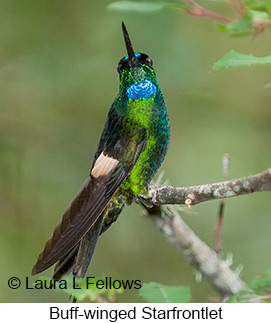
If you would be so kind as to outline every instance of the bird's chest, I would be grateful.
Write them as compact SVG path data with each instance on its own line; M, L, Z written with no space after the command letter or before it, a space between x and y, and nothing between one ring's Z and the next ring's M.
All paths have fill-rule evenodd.
M130 123L131 127L140 128L144 128L148 130L150 130L154 127L155 123L159 116L159 111L155 104L153 99L140 99L135 101L133 100L129 100L128 104L127 115L129 124Z
M158 146L163 145L167 138L169 134L169 124L168 120L167 111L164 105L160 106L156 104L153 98L148 99L141 99L134 101L129 102L128 109L127 118L129 125L129 130L132 133L136 133L140 129L146 129L148 134L147 150L149 154L153 149L153 153L155 153L155 148L159 149Z
M167 114L165 109L160 109L155 105L153 100L145 100L141 99L130 103L128 117L127 119L130 127L131 134L136 133L141 128L147 129L147 140L145 149L140 156L130 175L122 186L123 189L131 192L135 195L143 191L159 167L164 157L168 146L169 132Z

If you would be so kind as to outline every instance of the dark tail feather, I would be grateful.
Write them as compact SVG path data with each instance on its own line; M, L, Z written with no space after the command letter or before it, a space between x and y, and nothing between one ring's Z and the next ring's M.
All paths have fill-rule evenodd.
M82 239L81 239L78 251L76 255L76 256L73 268L73 276L78 278L82 278L84 277L86 273L94 252L99 236L100 235L103 223L104 213L102 213L99 217L95 223Z
M84 277L86 273L92 258L99 236L100 236L103 224L104 212L99 216L99 217L95 223L82 239L81 239L74 263L73 270L73 276L77 278L82 278ZM77 301L76 297L73 297L72 300L73 303L76 303Z
M97 242L99 236L101 232L104 214L104 213L99 216L96 222L81 240L69 253L65 255L65 257L57 263L54 269L54 273L52 278L55 280L60 280L64 275L68 275L69 273L73 272L74 277L80 278L84 277L86 273L94 252Z
M79 242L69 253L64 256L62 260L59 261L56 265L54 269L54 273L52 279L56 280L60 280L64 275L67 275L72 272L73 267L76 257L77 253L79 249Z

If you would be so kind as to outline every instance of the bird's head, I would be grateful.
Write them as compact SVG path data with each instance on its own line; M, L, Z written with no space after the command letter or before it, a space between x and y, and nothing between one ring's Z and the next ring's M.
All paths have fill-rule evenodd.
M148 98L156 93L156 78L155 73L153 67L153 63L149 56L142 53L134 52L129 35L125 25L122 21L122 26L125 43L127 51L127 56L123 57L119 62L117 69L120 76L120 85L126 92L128 98L135 100L141 98Z

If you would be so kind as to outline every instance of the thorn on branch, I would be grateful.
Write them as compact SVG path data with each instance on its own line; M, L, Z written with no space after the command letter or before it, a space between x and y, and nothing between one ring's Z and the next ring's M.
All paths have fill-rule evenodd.
M225 206L225 199L223 198L220 203L219 212L216 228L215 233L216 238L215 247L215 251L219 254L221 250L222 246L222 238L221 240L222 226L223 221ZM223 175L224 181L229 180L229 154L225 153L222 158L222 163Z
M191 198L187 198L185 201L185 203L187 206L190 211L191 209L192 199Z

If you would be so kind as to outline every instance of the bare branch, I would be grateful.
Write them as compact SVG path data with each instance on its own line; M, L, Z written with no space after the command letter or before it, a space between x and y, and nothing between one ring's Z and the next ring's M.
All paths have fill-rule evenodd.
M185 204L188 206L215 199L222 199L256 192L271 191L271 168L264 172L251 176L223 182L189 187L174 187L166 185L162 186L149 186L150 196L138 196L138 202L143 205L154 221L159 230L164 236L183 256L188 263L197 269L220 294L225 298L245 288L245 284L240 278L236 270L235 273L230 267L230 263L224 260L220 259L219 255L197 236L183 220L173 205L161 206L167 204Z
M271 191L271 168L263 172L252 176L222 182L188 187L173 187L168 185L158 186L154 186L150 185L149 190L149 196L138 196L139 201L149 207L154 205L177 204L193 205L212 200L233 197L256 192Z
M159 230L170 243L176 248L178 252L182 254L186 261L200 272L205 277L215 290L217 290L223 298L225 298L237 292L245 287L245 283L240 279L237 273L230 269L230 264L226 261L220 259L216 252L212 249L196 235L184 221L173 206L162 207L156 206L152 208L147 209Z

